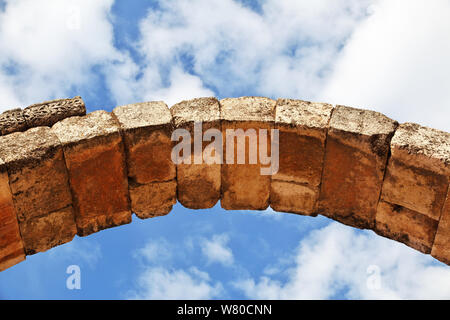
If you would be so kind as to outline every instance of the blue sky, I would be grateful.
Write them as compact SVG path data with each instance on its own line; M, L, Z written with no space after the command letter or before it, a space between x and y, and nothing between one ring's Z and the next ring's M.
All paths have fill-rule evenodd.
M109 0L89 1L18 0L0 2L0 111L49 99L81 95L85 101L89 112L98 109L112 110L116 105L153 100L164 100L169 106L180 100L203 96L230 97L246 95L260 95L274 98L286 97L343 104L377 110L402 122L416 122L449 131L450 105L450 42L450 3L444 0L426 1L359 0L281 1L186 0L172 1L137 1ZM131 224L103 231L30 257L24 262L0 274L0 299L18 298L95 299L159 298L242 299L262 298L289 299L442 298L450 298L450 268L401 244L376 236L373 232L353 229L319 216L315 218L272 212L223 211L219 204L211 210L188 210L177 204L168 216L144 220L134 217ZM72 264L81 268L81 290L66 289L67 269ZM376 275L379 286L369 285Z

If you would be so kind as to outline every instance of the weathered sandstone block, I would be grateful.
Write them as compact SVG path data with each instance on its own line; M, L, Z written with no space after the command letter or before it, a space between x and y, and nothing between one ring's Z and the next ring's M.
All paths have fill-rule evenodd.
M157 182L145 184L130 184L130 195L133 212L141 219L145 219L168 214L171 210L176 201L177 180L171 180L164 182Z
M348 225L360 228L373 228L375 223L375 217L388 155L390 140L397 126L396 122L377 112L341 106L337 106L334 110L330 121L326 149L323 176L319 200L319 213Z
M433 219L438 220L446 197L450 174L450 134L410 123L406 123L399 126L391 142L391 155L387 168L385 180L383 185L382 196L384 200L394 204L398 204L426 215Z
M112 115L105 111L96 111L82 117L73 117L65 119L57 123L52 127L52 131L57 135L63 146L65 159L69 174L70 187L72 191L78 235L85 236L103 229L131 222L131 214L128 193L128 186L126 172L124 150L118 124Z
M376 231L378 234L403 243L415 249L424 253L430 253L438 223L439 222L424 215L399 205L389 203L382 200L379 203L376 216Z
M25 260L24 248L20 234L18 222L9 185L9 180L4 161L0 158L0 271L2 271L24 260Z
M24 117L29 128L40 126L48 126L50 127L57 122L63 119L73 116L82 116L86 114L86 110L85 105L81 97L78 96L71 99L59 99L31 105L24 109L23 112Z
M435 258L449 265L450 265L450 188L443 208L437 231L432 248L431 255Z
M269 204L270 186L271 176L261 174L261 168L266 166L262 164L260 157L259 130L263 129L267 130L267 145L265 146L269 155L271 148L270 142L271 140L270 131L274 126L274 116L276 101L267 98L257 97L243 97L239 98L228 98L220 101L221 108L222 130L222 135L224 140L224 161L222 167L222 194L221 205L224 209L231 210L263 210L267 208ZM245 164L238 164L239 151L244 151L245 159ZM245 149L238 148L240 139L245 145ZM231 135L227 135L227 130L231 130ZM251 152L250 146L254 149L255 153ZM253 134L253 138L247 138ZM235 150L232 155L231 150Z
M166 104L162 102L147 102L116 107L113 112L117 119L123 132L129 183L129 188L132 211L140 218L146 218L169 213L176 200L176 169L171 157L172 146L171 135L173 126L170 112Z
M146 102L116 107L113 112L117 119L124 134L124 143L126 148L128 173L129 178L135 182L142 184L153 182L158 182L171 180L175 178L176 174L175 166L171 159L171 150L172 146L171 135L172 127L170 111L164 102Z
M221 176L222 140L218 141L220 145L220 149L211 152L208 156L214 157L216 152L220 159L215 163L208 163L208 159L203 159L203 152L209 152L205 149L211 142L203 140L203 134L210 129L216 129L218 133L221 130L219 102L214 98L199 98L187 101L183 101L171 107L171 111L173 118L175 129L185 129L189 131L191 138L191 155L189 159L190 164L182 163L177 164L177 179L178 187L177 196L180 203L187 208L196 209L204 209L213 207L220 198ZM195 139L199 141L194 145ZM195 122L199 123L196 127Z
M19 108L14 109L6 111L0 114L0 135L4 135L15 132L24 131L27 129L27 124L23 114L23 110Z
M316 215L316 204L318 198L323 166L327 129L333 107L329 104L315 103L299 100L279 99L276 106L275 121L275 128L279 130L279 170L272 178L270 201L271 206L274 210L279 211L298 213L308 215Z
M5 162L7 167L14 205L16 210L25 250L27 255L47 250L55 246L72 240L76 232L72 207L72 199L69 187L67 171L65 166L62 148L58 139L48 127L37 127L24 132L18 132L0 137L0 156ZM46 224L46 228L28 228L30 224L39 225Z
M23 240L26 246L27 255L28 254L45 251L53 247L72 241L77 232L74 216L73 207L69 205L68 207L52 212L47 215L40 217L26 220L20 224L20 228Z
M318 189L301 184L277 180L272 180L271 185L270 198L271 206L275 211L295 213L305 215L316 216L316 208L318 193Z
M409 246L425 253L430 253L444 203L446 198L450 174L450 134L433 129L420 126L416 124L406 123L399 126L391 142L391 155L388 164L382 190L381 199L391 205L379 207L376 219L376 232L392 239L403 242ZM392 219L384 219L384 215L390 215ZM404 230L403 234L396 231L400 228ZM396 209L388 212L390 207ZM413 215L415 222L410 220Z

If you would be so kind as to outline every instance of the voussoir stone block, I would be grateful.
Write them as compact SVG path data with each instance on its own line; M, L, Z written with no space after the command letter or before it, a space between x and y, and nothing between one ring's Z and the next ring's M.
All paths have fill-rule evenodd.
M132 222L131 217L125 161L124 149L119 125L111 113L104 111L96 111L84 116L78 116L67 118L57 123L52 127L52 131L57 135L63 146L64 155L69 174L69 181L73 196L73 201L78 235L83 236L108 228Z
M213 207L220 199L221 193L221 171L222 149L222 139L217 141L220 148L212 150L210 154L204 156L213 158L218 155L218 161L210 161L204 158L202 154L210 151L204 149L211 143L215 143L202 138L207 130L214 129L221 133L220 110L219 101L215 98L199 98L178 103L170 108L172 115L175 129L185 129L189 132L191 139L191 156L184 158L190 163L177 163L177 179L178 185L177 196L178 200L183 206L193 209L204 209ZM198 140L196 144L193 141Z
M53 100L31 105L27 107L23 110L23 115L29 128L40 126L48 126L50 127L57 122L63 119L73 116L82 116L86 114L86 109L85 104L81 97L78 96L71 99L61 99Z
M224 140L224 160L221 175L222 194L221 205L225 210L265 210L269 205L271 174L262 174L261 169L270 167L261 162L260 153L259 134L261 129L267 130L267 145L263 145L267 150L268 156L271 151L271 131L274 127L274 117L276 101L261 97L243 97L239 98L228 98L220 100L222 125L222 136ZM245 155L245 163L238 163L240 151Z
M397 126L397 122L377 112L337 105L332 114L329 126L326 147L323 175L318 207L319 213L345 224L359 228L373 228L375 224L375 217L388 155L390 140Z
M141 219L168 214L176 201L176 170L175 165L171 158L172 145L171 136L173 126L170 111L165 103L157 101L140 103L116 107L113 112L119 123L123 133L126 156L126 160L128 171L129 189L132 211Z
M76 233L72 204L72 199L68 182L68 175L64 161L62 148L58 139L48 127L36 127L23 132L18 132L0 137L0 156L6 164L13 201L16 211L25 251L27 255L45 251L55 246L71 241ZM46 224L46 228L29 228L30 225L42 225Z
M385 237L404 243L413 248L424 253L430 253L436 231L439 222L424 215L399 205L389 203L381 200L378 205L376 217L376 233Z
M130 195L132 207L132 210L139 218L144 219L160 216L167 215L171 210L176 201L177 180L173 180L162 182L156 182L145 184L136 184L130 183Z
M270 205L276 211L292 212L312 216L316 215L316 207L319 194L324 159L327 130L333 108L330 104L309 102L300 100L284 99L277 99L275 118L275 128L279 130L279 171L272 176L270 199Z
M450 265L450 186L447 197L447 198L443 208L437 231L434 240L431 252L431 255L435 258L449 265Z
M391 156L387 167L386 176L383 186L382 197L385 201L403 206L426 215L435 220L439 220L441 212L446 196L450 173L450 134L411 123L400 124L391 142Z
M5 162L0 158L0 271L2 271L24 260L25 260L25 255L22 240L20 234L18 222L9 185L9 180Z
M383 220L383 211L388 210L383 207L379 207L376 220L376 232L382 235L404 243L424 253L430 253L447 194L450 174L450 134L433 129L410 123L400 124L391 141L391 156L389 160L383 185L381 196L382 201L390 204L390 208L396 208L388 213L396 219ZM414 216L415 221L425 221L417 225L401 215ZM400 228L403 232L397 232Z

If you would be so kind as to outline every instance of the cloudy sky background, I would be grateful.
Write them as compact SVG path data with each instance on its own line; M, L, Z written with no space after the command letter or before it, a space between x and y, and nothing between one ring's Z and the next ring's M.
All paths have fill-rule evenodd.
M98 109L112 110L116 105L153 100L164 100L169 106L181 100L202 96L231 97L247 95L294 98L347 105L380 111L401 122L416 122L450 132L450 1L350 0L297 1L293 0L179 0L175 1L101 0L22 0L0 1L0 111L51 99L82 95L89 112ZM0 274L0 299L11 298L166 298L305 299L426 298L450 298L450 268L401 244L376 236L373 232L353 229L321 217L314 218L272 212L225 212L219 205L209 210L189 211L178 204L168 216L143 221L133 217L133 224L110 229L30 257L24 262ZM81 266L82 290L66 289L66 268L73 264Z

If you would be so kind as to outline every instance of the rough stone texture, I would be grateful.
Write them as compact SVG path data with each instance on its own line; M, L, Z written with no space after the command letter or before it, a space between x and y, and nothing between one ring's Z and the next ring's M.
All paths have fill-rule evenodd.
M127 158L128 175L131 180L137 183L141 184L171 180L175 178L176 174L175 166L171 159L171 150L172 146L171 135L172 127L170 111L165 103L161 102L148 102L116 107L112 112L117 118L123 132Z
M450 174L450 134L410 123L406 123L399 126L391 142L391 153L383 186L382 199L394 204L398 204L426 215L435 220L439 220L444 201L445 201Z
M435 258L449 265L450 265L450 186L449 188L446 201L443 208L437 231L432 248L431 255Z
M271 191L270 195L271 207L276 211L294 213L305 215L316 216L316 208L318 193L318 189L309 187L306 185L300 184L293 182L288 182L276 180L271 180Z
M15 209L9 184L9 180L5 164L1 158L0 161L0 271L2 271L26 259L25 258L24 250Z
M19 108L14 109L6 111L0 114L0 135L4 135L15 132L24 131L27 129L27 124L23 114L23 110Z
M51 248L71 241L77 233L77 229L74 220L74 215L72 206L71 206L52 212L45 216L34 218L32 218L21 223L21 234L28 254L45 251Z
M171 157L172 146L171 135L173 126L170 112L166 104L162 102L145 102L117 107L113 111L120 125L123 132L128 172L130 199L132 211L140 218L146 218L169 213L176 200L176 169ZM175 188L168 187L175 184Z
M65 119L57 123L52 127L52 131L57 135L63 146L65 159L69 174L70 187L72 191L78 235L85 236L103 229L131 222L131 214L128 193L128 186L126 172L124 150L119 125L111 114L105 111L96 111L82 117L73 117Z
M23 115L29 128L40 126L50 126L63 119L73 116L82 116L86 114L86 110L85 105L81 97L78 96L71 99L61 99L49 101L29 106L23 110Z
M183 101L171 107L171 111L174 123L176 129L182 128L188 130L191 136L191 164L186 164L182 163L177 165L177 181L178 185L177 196L178 200L183 206L193 209L204 209L213 207L220 199L221 181L221 164L206 164L202 157L205 147L212 142L200 140L202 145L201 149L195 150L194 145L194 122L201 122L201 127L203 135L208 129L214 129L221 130L220 115L220 108L219 103L216 98L199 98L187 101ZM201 164L195 164L195 158L201 159Z
M7 167L14 205L16 210L22 236L26 233L26 237L23 238L26 255L47 250L56 245L70 241L76 233L72 209L72 199L69 187L67 171L65 166L62 148L58 139L48 127L37 127L24 132L18 132L0 137L0 156L5 162ZM32 222L37 225L42 224L44 220L48 226L45 230L41 228L26 228ZM61 219L60 215L65 215L65 219ZM49 219L50 215L54 218Z
M328 125L333 108L330 104L308 102L300 100L280 99L277 102L275 117L275 128L279 130L279 172L272 176L272 180L270 200L271 206L274 210L279 211L298 213L308 215L316 215L316 205L319 194L323 165L326 138Z
M245 131L249 129L254 129L257 135L260 129L264 129L268 130L267 148L270 154L270 131L274 126L275 101L267 98L257 97L243 97L239 98L228 98L220 101L221 109L222 131L224 142L224 161L221 174L222 178L222 194L221 205L224 209L233 210L263 210L267 208L269 204L270 185L271 175L261 175L260 168L264 167L259 160L259 156L256 164L249 164L249 144L247 138L245 152L246 158L245 165L241 164L237 164L237 139L235 139L234 148L234 153L235 159L233 164L226 163L227 156L226 143L228 143L226 133L227 129L242 129ZM259 145L256 153L259 155Z
M25 259L25 255L47 250L52 247L70 241L76 233L82 236L110 227L131 222L131 207L139 218L149 218L168 214L177 198L188 208L204 208L213 206L220 195L223 208L233 210L264 210L270 204L275 210L310 215L321 213L340 222L360 228L371 228L380 235L399 241L450 265L450 134L415 124L406 123L401 125L377 112L339 106L333 109L331 105L284 99L274 100L258 97L222 99L218 105L215 98L203 98L180 102L170 111L163 102L151 102L117 107L113 113L97 111L85 116L75 116L58 122L52 127L36 127L23 132L28 126L21 110L16 109L0 115L0 185L0 272ZM234 142L234 164L175 166L170 156L175 143L170 140L174 127L187 129L192 133L195 121L203 121L202 131L212 128L221 129L224 139L223 161L227 160L226 129L253 130L279 128L280 168L274 176L262 175L261 168L267 169L270 165L261 163L260 150L256 150L257 163L249 163L250 150L247 142L244 164L237 164L237 146ZM43 113L35 119L45 119L49 113L43 105ZM199 149L194 148L193 160L198 159ZM270 135L266 150L271 155ZM205 141L201 149L211 142Z
M376 231L378 234L403 243L415 249L424 253L430 253L437 227L438 221L432 219L424 215L399 205L389 203L384 201L380 201L378 207L376 218Z
M143 219L166 215L171 211L172 207L176 202L176 195L177 183L174 179L170 181L150 183L141 185L137 184L130 185L130 194L133 212L140 218Z
M426 253L430 253L447 194L450 174L450 134L433 129L410 123L406 123L399 126L391 142L391 156L389 160L383 185L381 196L382 201L390 204L390 208L398 209L391 212L391 219L382 221L384 213L379 211L385 207L379 207L376 219L376 232L399 241L396 230L400 228L406 230L403 242L416 249ZM422 229L416 228L414 223L406 221L403 212L407 212L410 217L414 211L415 221L422 221ZM423 239L419 244L417 238ZM445 227L445 218L443 223Z
M318 212L342 223L359 228L373 228L375 223L375 217L383 179L389 150L389 144L392 136L397 126L396 122L377 112L341 106L337 106L333 112L330 122L327 140L323 175L319 200Z

